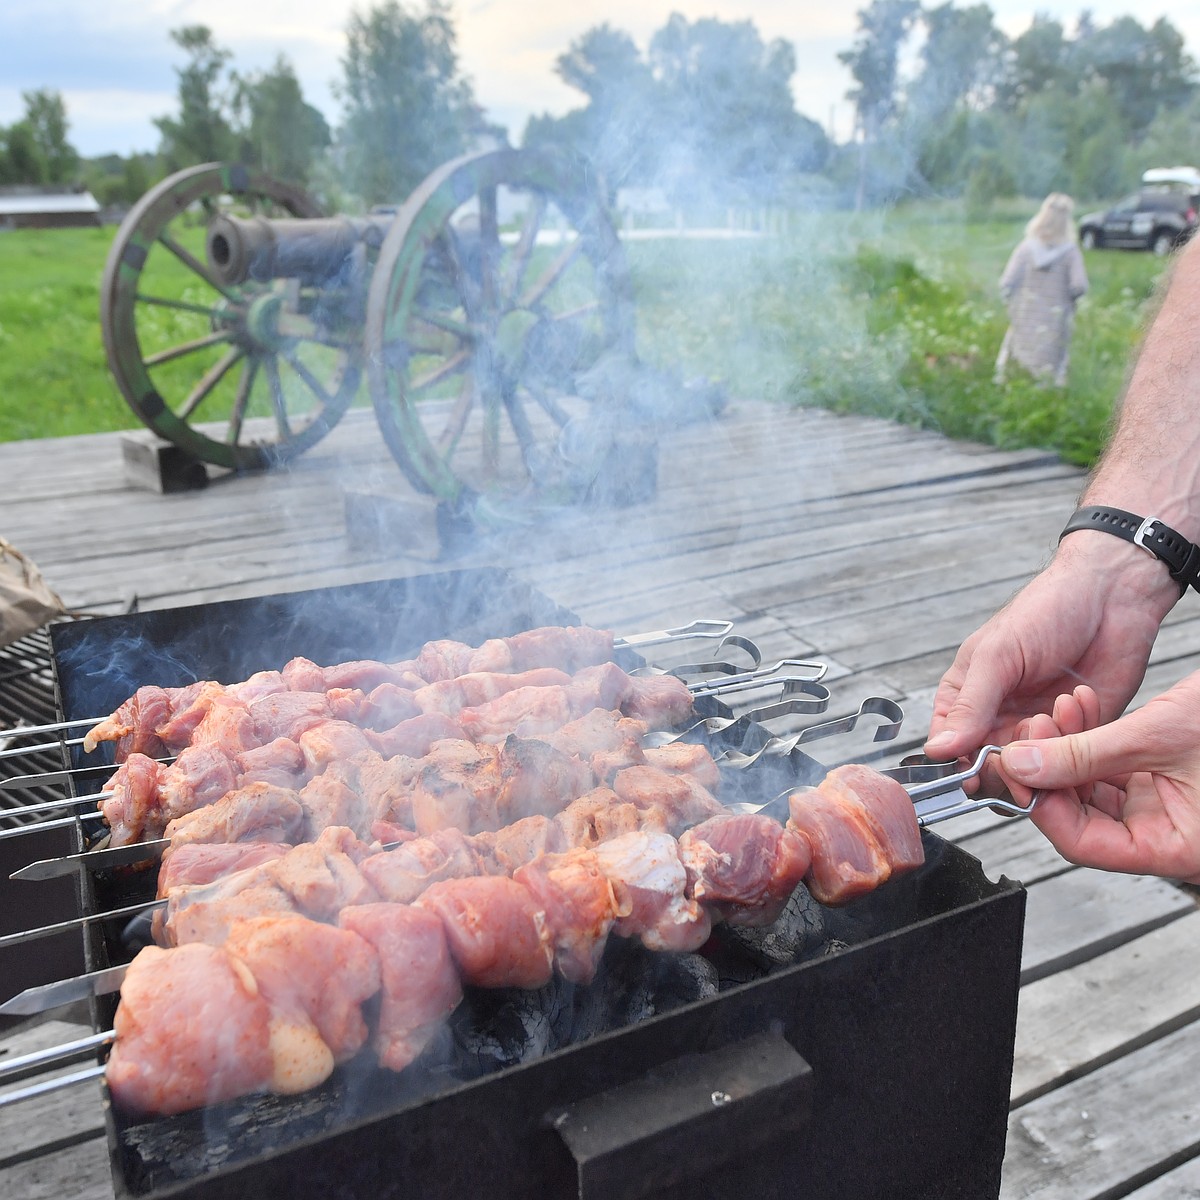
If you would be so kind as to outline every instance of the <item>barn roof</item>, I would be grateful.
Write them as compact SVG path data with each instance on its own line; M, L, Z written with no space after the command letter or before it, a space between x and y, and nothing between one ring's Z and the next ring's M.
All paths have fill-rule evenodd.
M0 188L0 217L33 214L100 213L100 204L90 192L37 192Z

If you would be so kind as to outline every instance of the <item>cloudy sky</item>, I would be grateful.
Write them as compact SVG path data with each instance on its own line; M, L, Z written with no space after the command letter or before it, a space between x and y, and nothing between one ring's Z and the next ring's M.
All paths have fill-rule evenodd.
M339 108L330 86L340 77L346 20L352 9L370 7L362 0L71 0L0 0L0 126L22 115L21 91L42 87L61 90L67 105L71 140L84 155L154 149L158 139L151 118L176 111L174 67L182 61L168 30L193 23L209 25L218 43L233 51L236 66L243 71L268 68L281 51L293 62L307 97L336 125ZM752 20L764 40L781 37L793 43L799 65L793 84L798 109L843 139L849 135L851 113L844 97L851 81L835 56L853 43L860 0L839 4L818 0L585 0L556 4L542 0L453 0L461 61L483 106L518 139L530 113L563 113L582 101L554 75L554 60L580 34L603 21L630 34L642 48L674 11L693 19ZM1013 36L1027 28L1035 12L1052 15L1071 29L1083 7L1101 24L1130 13L1147 26L1163 15L1184 34L1193 57L1200 57L1200 2L1196 0L1076 0L990 0L998 23Z

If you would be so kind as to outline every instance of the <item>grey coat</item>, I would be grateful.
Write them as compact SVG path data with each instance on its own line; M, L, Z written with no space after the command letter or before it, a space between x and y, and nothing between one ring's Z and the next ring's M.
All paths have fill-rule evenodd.
M1052 379L1056 384L1065 385L1075 304L1089 286L1081 252L1073 241L1049 247L1034 238L1025 238L1012 252L1000 281L1000 290L1008 308L1010 324L996 364L997 374L1001 376L1009 356L1037 377Z

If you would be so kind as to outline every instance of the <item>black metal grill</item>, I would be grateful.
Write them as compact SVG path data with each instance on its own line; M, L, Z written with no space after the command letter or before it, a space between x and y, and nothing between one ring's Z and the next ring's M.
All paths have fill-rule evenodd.
M808 945L791 962L734 938L714 938L704 953L717 988L704 985L634 1024L604 1028L465 1074L461 1051L479 1029L452 1028L450 1049L395 1075L362 1063L346 1065L323 1087L299 1097L259 1096L176 1117L135 1121L105 1104L117 1195L134 1197L408 1197L722 1197L811 1195L827 1200L994 1200L999 1191L1014 1037L1024 892L1010 881L989 882L974 858L926 833L928 864L830 917L822 946ZM571 623L570 615L498 572L466 572L94 621L55 631L55 665L66 716L108 711L140 682L181 683L197 676L233 680L300 654L325 662L357 657L400 658L433 637L480 640L544 623ZM85 876L84 907L103 912L124 896L134 880L120 872ZM88 938L88 970L127 958L119 925L93 925ZM115 1005L99 1001L93 1014L98 1028L109 1028ZM484 995L475 1002L489 1020L504 998ZM793 770L813 761L798 754Z
M0 649L0 748L18 748L23 744L47 742L46 737L22 738L18 732L21 725L39 725L54 722L57 718L49 632L41 628ZM24 824L34 819L23 814L21 809L32 803L56 799L64 793L62 787L38 786L0 790L0 829ZM63 766L59 751L48 751L0 759L0 780L55 770Z

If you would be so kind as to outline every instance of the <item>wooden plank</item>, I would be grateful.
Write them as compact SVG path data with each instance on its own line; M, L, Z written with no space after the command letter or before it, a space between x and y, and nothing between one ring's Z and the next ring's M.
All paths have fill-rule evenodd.
M1172 884L1156 878L1112 874L1081 868L1046 880L1029 889L1022 961L1022 984L1030 983L1130 941L1195 910L1194 900Z
M0 1160L0 1194L8 1200L111 1200L114 1194L109 1166L107 1141L98 1135L88 1141L56 1150L52 1154L15 1163L6 1168Z
M1024 1103L1200 1017L1200 912L1195 912L1065 972L1061 972L1021 988L1012 1090L1014 1107Z
M1160 1174L1163 1164L1173 1165L1200 1153L1200 1092L1195 1083L1200 1071L1200 1024L1193 1023L1080 1079L1022 1106L1011 1113L1000 1200L1088 1200L1121 1196Z
M1148 1184L1129 1194L1128 1200L1200 1200L1200 1157L1195 1157L1174 1170L1168 1172Z

